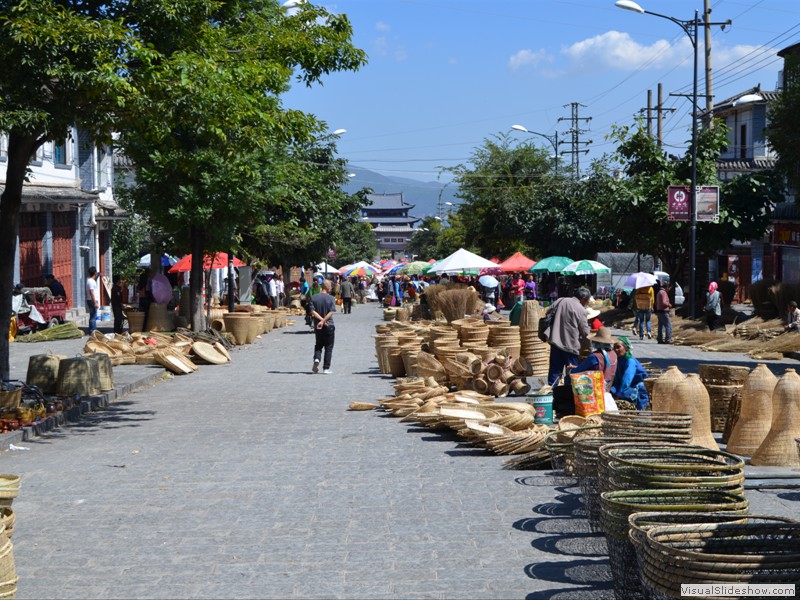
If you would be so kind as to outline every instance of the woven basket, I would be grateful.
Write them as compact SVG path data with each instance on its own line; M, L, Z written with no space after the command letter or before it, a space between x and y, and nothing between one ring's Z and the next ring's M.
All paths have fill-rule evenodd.
M10 507L3 507L0 511L0 524L5 527L5 532L9 539L12 537L16 518L14 510Z
M55 394L57 387L57 379L60 360L68 357L64 355L53 354L48 352L47 354L34 355L29 358L28 367L26 378L26 383L37 387L45 394Z
M673 412L689 414L692 416L692 434L691 443L712 449L719 450L711 429L710 406L709 395L703 383L697 374L689 374L686 378L676 385L672 393L670 405Z
M630 515L628 520L630 529L629 538L635 551L640 580L646 597L653 598L660 596L646 579L645 572L644 547L646 543L647 531L654 527L675 524L716 523L745 523L750 516L738 513L724 512L699 512L695 513L679 512L638 512Z
M0 593L6 594L6 597L13 597L11 590L16 591L16 586L17 580L13 550L13 545L9 537L5 531L4 527L0 526Z
M762 443L751 458L751 464L761 466L800 466L800 459L796 451L795 438L800 436L800 378L794 369L786 369L785 373L779 380L773 393L772 422L770 430Z
M99 386L101 391L109 391L114 389L114 382L111 358L108 354L102 353L93 353L84 356L89 359L97 362L98 366Z
M676 385L684 379L684 374L675 366L671 366L657 378L653 386L651 397L651 404L653 412L674 412L671 406L671 401L672 393Z
M233 335L237 345L243 345L247 343L249 332L249 315L245 313L226 313L223 317L226 332L229 332Z
M732 453L749 456L753 454L764 440L770 429L772 421L772 396L778 380L769 368L763 364L758 364L746 378L742 388L740 413L727 442L727 450Z
M742 386L741 384L731 385L722 385L710 384L704 383L709 396L710 406L711 432L723 433L730 415L731 408L739 403Z
M124 313L126 318L128 322L128 328L129 332L140 332L143 330L143 326L145 318L145 313L142 311L129 310Z
M601 414L603 437L623 437L628 436L665 439L665 438L680 442L689 442L691 438L692 417L684 413L673 413L644 411L607 411Z
M10 507L19 493L21 484L21 480L20 476L11 474L0 474L0 507Z
M721 511L747 513L748 502L737 496L722 492L702 490L674 490L654 489L652 490L614 491L601 493L601 523L606 536L616 599L640 598L642 593L634 547L629 538L629 515L638 512L712 512Z
M644 575L647 588L666 595L680 597L680 584L796 584L800 579L800 524L776 517L762 516L748 516L747 522L703 523L655 526L646 531L646 541L642 546Z
M73 396L77 394L81 396L99 395L100 391L100 385L99 362L83 357L72 357L60 361L57 385L57 396Z
M0 413L12 412L19 408L22 396L22 387L16 387L13 389L0 389ZM9 388L12 386L8 384L3 384L3 388Z
M699 376L703 383L714 385L741 385L750 371L749 367L743 366L712 364L700 364L698 367Z
M576 476L575 467L575 440L585 437L596 436L600 431L600 427L595 425L566 429L558 429L546 435L544 441L544 446L549 453L554 471L560 472L561 482L566 484L573 483L572 479Z

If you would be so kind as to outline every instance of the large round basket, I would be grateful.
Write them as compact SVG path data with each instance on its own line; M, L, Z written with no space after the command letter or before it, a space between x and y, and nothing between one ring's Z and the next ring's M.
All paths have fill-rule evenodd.
M128 328L130 333L137 332L141 332L142 330L145 318L145 313L142 311L129 310L125 312L125 316L128 322L129 327Z
M226 313L223 317L225 327L225 331L230 332L234 337L237 345L243 345L248 343L249 325L250 316L245 313Z
M749 503L741 497L724 492L703 490L658 490L633 490L605 492L601 493L601 521L606 537L616 598L640 598L642 593L634 548L629 537L629 515L638 512L711 512L724 511L745 514Z

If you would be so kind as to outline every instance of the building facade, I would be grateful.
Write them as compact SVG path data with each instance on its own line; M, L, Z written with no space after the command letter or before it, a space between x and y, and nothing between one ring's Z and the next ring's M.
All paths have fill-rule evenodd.
M111 229L113 221L119 218L119 208L114 201L112 151L107 147L99 147L90 140L86 132L73 128L68 138L59 142L47 142L40 147L30 166L30 176L23 189L14 271L15 281L29 287L40 287L44 285L43 276L51 272L64 286L67 293L68 308L84 307L86 298L84 281L89 267L95 265L101 274L111 278ZM5 183L5 164L8 158L8 136L0 132L0 191Z
M367 198L371 201L371 205L362 207L361 212L362 219L371 225L380 252L395 257L405 254L407 244L415 230L415 224L421 219L409 215L409 211L416 205L406 204L403 193L395 193L393 194L368 194Z

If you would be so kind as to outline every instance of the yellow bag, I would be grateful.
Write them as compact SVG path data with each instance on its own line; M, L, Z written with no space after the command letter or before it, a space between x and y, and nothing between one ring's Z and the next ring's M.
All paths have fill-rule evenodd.
M604 374L600 371L589 371L585 372L570 374L571 383L575 406L575 414L584 417L595 414L601 413L605 411L605 398L604 400L605 387Z
M9 342L13 342L18 330L16 318L12 316L10 321L9 334Z

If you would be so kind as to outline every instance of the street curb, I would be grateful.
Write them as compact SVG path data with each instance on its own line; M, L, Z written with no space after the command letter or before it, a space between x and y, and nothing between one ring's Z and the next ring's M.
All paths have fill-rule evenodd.
M131 382L119 385L113 389L97 395L83 396L79 405L74 406L64 412L46 417L27 427L0 435L0 450L8 450L8 445L28 441L60 427L80 422L86 413L95 412L108 408L113 402L126 396L136 390L156 383L162 380L167 370L155 371L155 372Z

